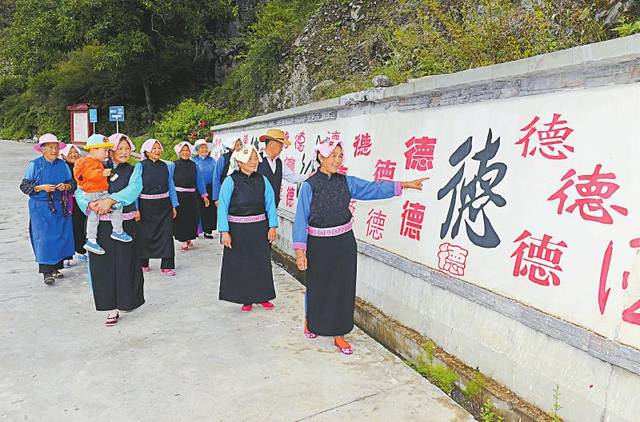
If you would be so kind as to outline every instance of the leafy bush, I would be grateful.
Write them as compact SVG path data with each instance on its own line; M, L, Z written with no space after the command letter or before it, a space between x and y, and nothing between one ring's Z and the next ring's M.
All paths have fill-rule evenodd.
M171 159L176 157L172 147L182 141L186 140L192 142L196 139L201 138L206 138L209 134L209 127L212 125L222 123L229 120L228 112L223 109L212 108L201 102L191 99L186 99L179 104L174 108L162 114L161 119L154 122L151 131L151 136L161 141L165 149L164 158ZM204 128L199 124L202 120L204 124Z

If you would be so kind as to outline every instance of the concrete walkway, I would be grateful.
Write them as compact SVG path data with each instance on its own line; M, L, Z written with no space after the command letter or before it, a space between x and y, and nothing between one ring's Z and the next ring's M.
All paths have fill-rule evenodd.
M351 420L384 421L471 421L473 417L357 328L350 336L356 353L343 357L328 338L306 339L302 334L303 287L282 269L274 265L277 292L276 311L257 309L247 314L240 313L239 306L217 301L221 247L214 241L198 239L195 250L177 254L177 277L160 276L157 261L151 263L153 271L145 276L146 304L138 310L124 315L116 327L104 327L105 314L94 310L92 297L87 284L86 267L77 261L53 287L44 286L36 266L28 239L27 198L18 189L27 162L36 156L29 145L0 141L0 326L0 421L237 421L241 420L314 421Z

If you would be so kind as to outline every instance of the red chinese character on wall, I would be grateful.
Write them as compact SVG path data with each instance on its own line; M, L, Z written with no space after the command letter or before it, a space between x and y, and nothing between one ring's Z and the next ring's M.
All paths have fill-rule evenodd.
M400 231L400 235L415 240L420 240L420 235L426 207L419 203L412 203L407 200L403 206L402 221Z
M611 292L611 288L607 288L608 277L613 253L613 241L610 241L605 251L603 258L599 280L598 299L598 305L601 314L604 314L609 295ZM628 307L622 311L622 320L628 323L636 325L640 325L640 298ZM627 290L629 283L630 271L623 271L621 278L621 282L622 290ZM629 243L629 247L636 249L640 248L640 238L634 238Z
M433 168L433 163L436 140L435 138L423 137L419 138L413 137L405 143L407 150L404 154L406 159L406 163L405 168L423 171L429 170Z
M599 173L603 165L597 164L593 173L589 175L582 175L577 177L577 181L573 179L577 172L572 168L562 177L561 181L565 181L564 185L546 200L550 201L559 200L557 211L559 215L564 211L572 213L577 207L583 220L594 221L604 224L613 224L613 219L605 204L604 200L608 200L619 189L619 185L613 182L616 178L615 173ZM565 208L565 204L569 196L566 192L570 187L574 187L577 197L572 204ZM611 209L624 216L628 214L627 208L617 205L608 205Z
M244 134L242 139L242 143L246 145L249 141L248 140L248 134Z
M287 141L291 140L290 139L290 135L288 131L285 131L284 136L284 140ZM287 146L286 142L284 143L285 147L286 149L287 147Z
M292 208L293 207L296 193L295 187L293 186L288 186L287 188L286 201L286 206L290 208Z
M354 149L354 158L360 155L365 156L370 155L372 147L372 143L370 135L367 133L363 134L360 134L356 136L354 144L353 143Z
M532 237L530 231L525 230L513 243L520 243L517 248L511 256L516 258L513 273L513 277L527 276L530 281L543 286L549 286L551 282L555 286L560 285L560 279L558 273L563 272L560 263L563 252L562 248L568 247L564 241L556 242L551 242L552 236L544 234L542 239Z
M528 155L533 156L537 150L543 157L555 160L566 159L567 155L564 153L563 149L569 152L574 152L574 147L565 143L568 137L574 130L566 126L567 120L561 120L561 114L554 113L553 117L551 122L543 125L548 127L546 130L537 130L536 125L540 119L537 115L531 122L519 130L526 133L515 145L523 145L522 157L526 157ZM537 138L532 136L537 133Z
M338 131L332 131L334 132L330 132L330 139L333 141L340 141L341 133Z
M468 255L468 250L465 249L459 246L448 243L444 243L439 246L437 257L438 255L438 268L455 276L463 276L466 268L466 262Z
M296 159L293 157L286 157L284 160L284 165L293 172L295 172L295 165Z
M388 160L383 161L379 159L375 165L374 180L377 181L393 181L397 164L398 163Z
M380 210L371 209L368 214L368 218L366 221L367 225L367 229L366 236L372 238L376 241L382 239L387 215Z
M306 141L305 131L302 131L295 135L295 147L297 151L301 152L304 150L304 146Z

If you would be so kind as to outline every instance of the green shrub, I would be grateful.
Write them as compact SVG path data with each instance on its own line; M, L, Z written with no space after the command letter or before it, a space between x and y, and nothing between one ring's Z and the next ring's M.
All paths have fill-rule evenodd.
M188 140L192 142L199 138L206 138L210 132L210 126L228 121L228 111L221 109L211 108L207 104L191 99L186 99L179 104L174 108L162 114L161 118L153 123L150 133L151 136L161 141L165 149L163 158L172 159L176 157L173 146L182 141ZM202 119L205 122L204 128L199 125Z

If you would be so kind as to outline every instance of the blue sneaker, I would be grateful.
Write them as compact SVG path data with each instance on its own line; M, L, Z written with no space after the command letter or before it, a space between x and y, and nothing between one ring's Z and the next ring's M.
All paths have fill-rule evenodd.
M124 231L119 233L113 231L110 237L115 240L117 240L123 242L130 242L133 240L132 237L125 232Z
M106 254L104 250L101 246L96 243L87 240L85 244L84 245L84 249L95 254L101 255Z
M78 261L83 263L87 262L87 256L84 254L77 254L76 257L78 260Z

